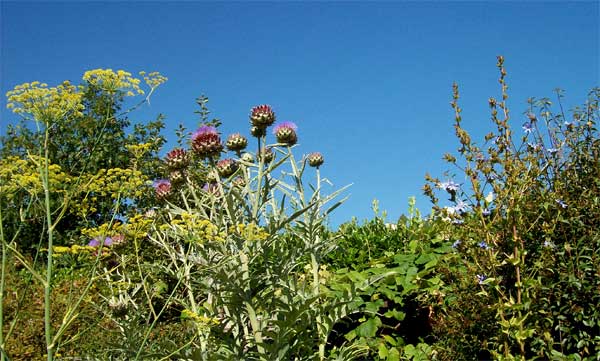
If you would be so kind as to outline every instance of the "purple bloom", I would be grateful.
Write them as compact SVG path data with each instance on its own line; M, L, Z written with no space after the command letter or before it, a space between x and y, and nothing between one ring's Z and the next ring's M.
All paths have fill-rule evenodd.
M460 214L466 213L466 210L467 212L469 206L463 201L461 200L459 200L453 208L455 212L456 212Z
M478 275L480 274L476 275L477 279L479 284L483 284L483 283L487 278L487 276L483 275Z
M456 248L454 249L458 248L458 247L462 242L460 240L456 240L452 245L452 248Z
M460 219L456 219L456 218L452 220L452 224L456 225L460 225L464 224L464 220Z
M194 139L202 135L210 135L208 134L214 135L218 135L217 129L215 127L209 126L201 126L200 128L195 131L192 135L192 139Z
M561 207L564 209L565 207L566 209L568 205L562 200L561 199L557 199L556 201L560 206Z
M94 237L88 244L88 246L95 247L97 247L101 245L107 246L111 246L113 243L113 242L112 238L108 237Z
M160 198L167 196L171 191L171 183L169 180L165 179L155 180L153 187L155 188L156 195Z
M460 185L456 183L451 180L448 180L450 181L440 183L438 186L440 188L445 190L450 193L454 193L459 190Z
M482 241L478 243L478 246L483 249L485 250L489 249L489 247L485 241Z
M296 144L297 140L297 133L296 135L297 126L292 122L282 122L275 126L272 133L276 136L278 142L283 144L292 145Z
M543 246L547 248L554 248L554 244L551 242L547 240L545 242L544 240Z
M526 134L527 134L531 133L534 129L533 125L529 122L525 122L522 127L525 133Z
M491 215L491 211L487 208L483 209L482 212L483 216L487 216L486 217L490 215Z

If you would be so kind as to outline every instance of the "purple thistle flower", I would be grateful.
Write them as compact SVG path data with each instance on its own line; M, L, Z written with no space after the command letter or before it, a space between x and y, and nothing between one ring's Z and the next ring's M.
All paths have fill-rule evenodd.
M170 194L171 190L171 183L169 180L165 179L161 179L154 182L153 186L155 190L157 197L161 198L166 196Z
M210 157L219 155L223 149L223 145L221 142L220 136L215 127L209 126L202 126L192 134L192 148L194 152L203 157Z
M292 122L282 122L275 126L272 133L276 136L278 142L289 145L294 145L297 141L297 136L296 132L297 128L296 124Z

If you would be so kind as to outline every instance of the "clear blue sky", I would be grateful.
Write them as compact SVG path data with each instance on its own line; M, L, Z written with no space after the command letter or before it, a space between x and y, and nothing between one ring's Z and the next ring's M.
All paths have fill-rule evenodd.
M335 212L331 223L338 224L355 216L359 219L372 218L371 201L377 198L391 222L407 210L408 197L417 195L417 206L426 212L429 205L420 190L425 172L441 176L447 165L440 160L445 151L455 152L457 147L452 128L451 86L454 81L460 84L464 123L477 140L491 129L486 99L499 95L495 55L506 56L511 109L515 124L523 123L527 97L551 97L556 86L565 90L567 107L582 103L589 89L599 85L600 12L598 2L389 2L349 3L167 2L1 2L1 88L3 94L18 84L35 80L55 84L67 79L77 81L86 70L97 68L123 69L132 72L158 70L170 79L153 97L151 106L131 115L134 122L152 119L161 112L169 123L164 135L174 142L174 129L179 122L192 129L197 126L195 98L201 94L209 95L212 114L223 121L222 133L241 131L248 135L248 113L252 106L265 103L273 105L279 120L295 121L299 127L299 153L321 151L327 159L322 171L337 187L352 183L349 201ZM16 118L5 109L6 100L2 98L2 129Z

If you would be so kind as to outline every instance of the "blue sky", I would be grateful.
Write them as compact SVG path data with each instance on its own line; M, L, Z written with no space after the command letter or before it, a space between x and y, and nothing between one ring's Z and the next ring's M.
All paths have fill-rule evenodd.
M339 224L355 216L360 220L372 217L371 201L377 199L391 222L407 210L408 197L417 195L417 206L426 213L430 205L420 193L425 172L440 176L447 168L441 157L446 152L457 152L452 126L451 87L455 80L460 86L464 125L478 141L490 128L487 98L500 95L497 79L496 56L502 54L506 58L511 111L515 125L523 123L527 97L551 97L556 86L565 90L567 108L582 103L591 87L600 85L600 11L598 2L342 2L80 2L1 2L1 94L21 83L38 80L54 85L66 79L77 81L86 70L98 68L123 69L132 72L158 70L170 80L155 93L150 106L130 116L133 121L146 121L163 112L168 123L165 134L174 144L176 127L180 122L192 129L198 126L194 99L201 94L209 95L211 114L223 120L222 134L240 131L248 135L248 113L252 106L265 103L273 106L279 120L292 120L299 126L298 154L321 151L327 160L321 171L338 187L351 183L350 199L333 214L332 224ZM5 109L6 101L2 98L1 129L16 117Z

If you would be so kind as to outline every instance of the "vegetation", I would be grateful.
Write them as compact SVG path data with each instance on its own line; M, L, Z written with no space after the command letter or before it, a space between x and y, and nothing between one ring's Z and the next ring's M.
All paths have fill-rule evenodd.
M320 171L327 166L320 152L297 155L301 128L290 122L278 122L270 105L252 107L248 137L239 132L222 138L219 119L209 119L206 96L198 98L200 126L194 133L180 126L178 144L160 160L162 115L156 121L133 125L127 118L167 79L157 73L141 73L141 79L126 72L99 69L84 73L81 85L65 83L52 87L36 82L18 86L8 94L8 106L24 118L1 138L0 183L0 237L2 249L0 288L0 359L7 360L78 358L128 360L146 359L237 360L408 360L539 359L598 360L600 345L600 146L598 131L600 89L593 89L585 103L567 114L562 110L562 93L558 90L556 107L549 99L531 99L522 126L511 126L504 61L498 56L501 97L488 99L493 130L478 144L462 126L458 85L453 88L454 127L459 144L458 153L443 156L452 168L441 177L427 176L423 191L432 201L432 209L422 214L411 200L407 214L390 225L374 203L375 218L360 224L355 219L333 230L327 228L327 216L344 202L344 188L335 190ZM144 95L140 101L124 110L131 99ZM142 78L149 90L141 89Z

